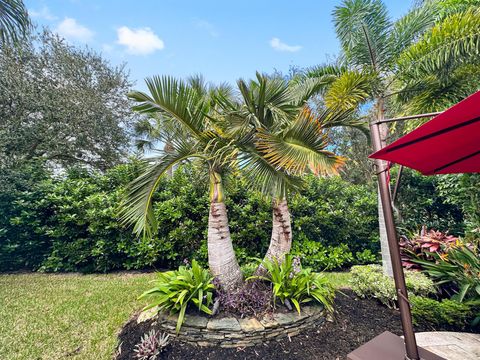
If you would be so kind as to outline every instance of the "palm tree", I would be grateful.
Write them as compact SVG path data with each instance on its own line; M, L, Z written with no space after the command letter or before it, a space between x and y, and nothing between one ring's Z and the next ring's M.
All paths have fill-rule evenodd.
M29 31L31 25L27 10L22 0L0 0L0 46L17 42Z
M122 207L122 222L135 224L134 231L137 235L151 236L157 225L152 210L152 198L161 176L174 166L189 159L196 159L204 165L209 176L210 186L210 207L208 225L208 259L211 272L219 281L221 286L231 290L242 282L242 274L236 259L231 240L225 203L222 179L228 169L229 144L232 140L225 136L220 123L216 118L215 104L211 101L214 93L222 93L224 98L228 98L228 87L210 89L197 78L191 78L188 83L169 77L154 77L146 81L150 94L136 91L129 94L129 97L139 103L134 110L144 114L161 115L164 119L163 127L159 132L159 140L169 139L171 146L167 151L160 151L160 155L147 160L142 174L131 183L127 197Z
M265 258L281 261L291 248L292 240L291 218L287 201L288 190L298 189L302 184L300 176L308 172L318 175L336 173L339 166L343 163L343 159L326 150L328 140L323 125L341 122L346 116L346 112L340 112L335 116L327 111L318 117L314 117L309 109L305 105L305 101L311 94L312 84L297 84L290 86L284 79L265 76L257 73L257 79L247 82L241 79L237 82L242 102L235 104L220 100L228 117L240 151L238 162L243 174L248 178L251 186L272 198L272 230L270 243ZM260 266L257 273L264 269Z
M436 1L426 1L415 7L403 17L393 23L390 19L385 4L379 0L346 0L333 12L336 31L342 47L342 55L338 64L317 67L310 70L306 76L310 78L323 79L324 86L319 92L326 105L359 110L366 103L372 104L370 115L372 121L384 119L387 105L390 115L427 108L415 104L434 104L429 110L439 109L443 104L439 100L443 98L460 100L478 86L479 72L480 31L479 10L471 8L465 11L448 11L441 15ZM390 263L382 210L379 206L379 219L382 253L384 266ZM381 127L382 143L386 143L388 136L388 128L384 123ZM468 77L473 75L472 80L465 81ZM390 272L387 266L383 267Z

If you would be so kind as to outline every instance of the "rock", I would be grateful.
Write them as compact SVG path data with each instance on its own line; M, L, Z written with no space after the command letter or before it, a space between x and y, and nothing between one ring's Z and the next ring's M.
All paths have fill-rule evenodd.
M199 328L201 329L206 327L208 322L208 319L204 317L200 316L192 315L186 315L184 325L194 328Z
M266 329L277 327L279 324L273 317L269 316L268 317L264 317L264 318L260 320L261 325L263 325Z
M158 307L154 307L152 308L147 310L140 313L137 319L137 324L144 322L153 318L158 314Z
M251 332L262 331L266 328L255 318L249 318L247 319L239 319L239 322L242 330L246 332Z
M240 325L237 319L232 317L228 317L226 318L218 319L214 319L210 320L207 324L207 329L212 330L219 330L236 331L240 331L241 329Z
M295 322L296 318L295 319L296 315L293 313L289 314L283 313L277 313L273 315L274 319L279 323L277 324L284 325L290 324L294 322Z

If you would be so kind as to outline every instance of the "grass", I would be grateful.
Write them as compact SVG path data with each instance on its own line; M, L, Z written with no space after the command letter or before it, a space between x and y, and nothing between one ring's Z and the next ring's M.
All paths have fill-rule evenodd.
M346 288L347 288L351 285L349 285L350 273L348 272L325 272L323 273L337 289Z
M15 274L13 275L0 275L0 359L18 360L33 359L111 359L116 343L117 332L134 311L144 306L135 299L139 294L149 287L149 281L154 278L154 274L125 274L91 275L68 274L64 275L36 274Z
M133 312L143 307L144 304L136 300L137 296L150 286L149 281L155 278L154 274L141 274L121 273L102 275L63 274L59 275L31 273L26 274L0 275L0 359L16 360L33 359L37 360L76 359L94 360L111 359L116 345L116 336L123 323L127 321ZM325 273L335 286L340 288L347 286L348 273Z

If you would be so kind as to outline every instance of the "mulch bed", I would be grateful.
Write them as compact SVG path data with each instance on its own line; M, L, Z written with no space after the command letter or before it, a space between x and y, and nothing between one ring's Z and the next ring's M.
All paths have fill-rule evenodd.
M198 347L173 341L161 355L160 359L180 359L184 360L193 359L221 360L234 359L274 359L305 360L309 359L324 360L341 360L346 359L347 354L374 337L387 330L398 335L402 334L399 312L388 308L373 299L358 299L351 290L342 290L343 293L337 293L335 304L335 313L333 321L327 321L320 327L305 331L299 335L279 341L273 341L267 344L238 349L227 349L216 347ZM135 321L131 321L125 325L119 336L119 342L122 342L122 353L116 360L126 360L135 359L133 349L139 341L141 336L150 328L150 322L146 322L139 325ZM425 326L416 327L416 331L431 331L436 330L455 331L451 328L439 328L435 329Z

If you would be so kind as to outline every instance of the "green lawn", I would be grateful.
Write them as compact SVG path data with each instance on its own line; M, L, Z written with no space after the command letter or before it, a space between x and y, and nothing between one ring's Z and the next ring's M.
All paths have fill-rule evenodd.
M144 305L135 299L142 292L150 286L149 281L154 278L154 274L134 274L84 275L74 274L56 275L30 274L0 275L0 359L16 360L57 359L85 359L92 360L111 359L116 343L116 335L122 324L127 321L131 314ZM338 288L345 286L349 273L326 273Z

